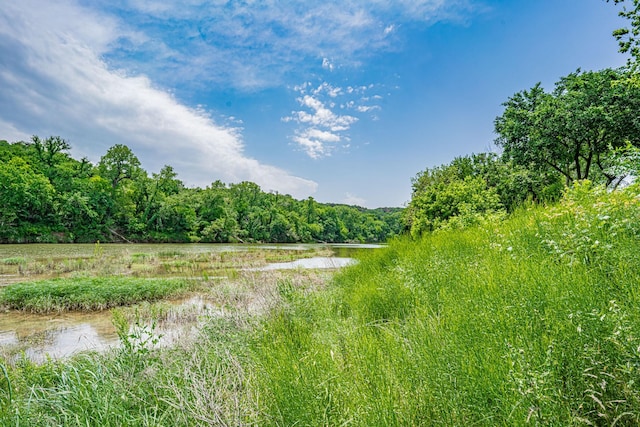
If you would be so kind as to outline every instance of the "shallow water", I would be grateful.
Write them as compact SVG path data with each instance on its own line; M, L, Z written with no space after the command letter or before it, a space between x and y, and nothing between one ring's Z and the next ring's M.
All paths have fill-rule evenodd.
M83 351L103 351L120 345L117 333L112 321L112 315L109 311L85 313L71 312L43 315L12 312L0 313L0 353L15 359L23 356L35 362L45 361L48 357L55 359L65 358ZM306 258L284 263L273 263L255 270L266 271L286 269L337 269L356 262L353 258L359 251L382 247L378 245L343 244L339 245L226 245L204 244L101 244L100 249L106 254L156 253L174 251L185 253L195 253L241 251L256 249L280 249L303 250L325 246L331 248L335 256ZM222 312L199 295L187 299L171 301L173 308L152 333L161 337L157 345L170 345L181 339L196 334L201 321L208 316L220 316ZM32 245L0 245L0 259L19 257L32 258L63 257L91 257L97 245L89 244L36 244ZM184 311L189 312L189 320L185 322Z
M91 257L98 251L106 255L155 254L166 252L175 252L188 254L199 253L212 253L257 250L308 250L320 247L330 248L338 256L349 256L359 250L383 247L376 244L196 244L191 243L187 244L0 244L0 259L15 258L60 258Z
M4 354L15 360L23 356L32 361L40 363L48 358L55 359L65 358L84 351L103 351L121 346L114 324L113 326L111 311L85 313L71 312L49 315L26 314L18 312L0 313L0 348ZM164 319L152 329L150 325L144 325L144 330L140 331L133 327L130 332L143 338L151 332L158 338L157 346L170 345L197 332L199 324L205 317L223 314L199 295L185 299L170 301L172 308Z
M313 257L311 258L305 258L289 262L271 263L264 267L255 268L249 270L258 271L288 270L295 269L330 269L341 268L358 262L354 258L336 257Z

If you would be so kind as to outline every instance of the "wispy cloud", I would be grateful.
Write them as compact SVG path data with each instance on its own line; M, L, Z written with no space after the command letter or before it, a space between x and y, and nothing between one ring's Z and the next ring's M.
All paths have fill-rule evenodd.
M251 2L234 2L211 0L191 0L178 2L171 0L97 0L102 8L120 16L121 22L132 27L144 27L144 35L124 35L113 41L107 57L116 66L128 69L137 69L159 81L170 83L178 78L251 89L281 84L287 75L303 74L320 62L325 70L331 70L344 66L356 66L382 50L397 48L399 42L397 29L407 22L422 22L428 24L441 20L464 16L471 7L471 0L331 0L312 2L304 0ZM137 60L140 56L157 59L141 63Z
M234 124L220 123L205 111L185 105L172 95L211 87L253 90L308 80L310 71L332 74L344 67L356 67L382 50L394 49L398 44L399 30L405 22L422 22L427 24L465 14L471 0L357 0L233 2L214 0L56 0L4 1L0 14L0 130L9 138L26 134L58 134L69 139L77 154L96 160L114 143L128 144L138 155L147 169L158 170L165 162L174 165L181 178L192 185L205 185L216 178L228 181L251 180L266 188L303 197L315 191L317 184L246 156L241 131ZM350 145L349 130L362 116L379 110L375 96L364 99L371 87L338 87L326 83L315 87L307 86L295 93L299 108L284 119L296 124L292 140L312 157L323 157Z
M324 82L316 87L308 82L294 88L299 95L296 100L302 109L294 111L282 120L286 122L292 122L298 125L294 132L292 139L309 157L317 159L329 156L337 149L349 147L350 138L348 132L354 124L361 119L354 114L370 113L381 108L376 103L382 99L381 95L366 96L367 92L375 88L375 85L360 86L356 87L350 86L343 88Z
M0 129L14 135L39 133L43 135L56 134L69 139L76 152L95 161L112 145L121 143L129 145L149 170L157 170L164 164L171 164L188 184L204 186L217 179L229 181L251 180L267 190L275 190L301 197L314 193L317 184L246 156L240 131L236 128L218 124L204 111L183 105L167 92L156 88L149 78L142 75L134 76L110 69L102 57L124 35L131 38L137 37L135 32L126 33L118 20L102 13L82 8L72 1L23 0L4 4L0 11L0 97ZM147 6L162 10L162 3L145 2ZM80 146L73 141L83 141Z

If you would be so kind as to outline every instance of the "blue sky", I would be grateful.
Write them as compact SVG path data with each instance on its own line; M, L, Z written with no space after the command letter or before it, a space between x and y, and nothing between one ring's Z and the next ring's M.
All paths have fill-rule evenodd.
M411 178L423 169L450 162L456 156L494 150L493 121L510 95L541 82L548 91L559 78L578 69L591 70L622 66L626 62L610 32L626 23L617 16L618 7L603 0L391 0L257 1L189 0L21 0L0 6L0 139L27 140L33 135L59 135L71 142L73 155L97 162L110 146L119 143L129 145L148 172L158 172L165 163L173 166L186 185L204 187L216 180L227 182L254 181L264 189L325 202L358 204L366 207L402 206L410 200Z

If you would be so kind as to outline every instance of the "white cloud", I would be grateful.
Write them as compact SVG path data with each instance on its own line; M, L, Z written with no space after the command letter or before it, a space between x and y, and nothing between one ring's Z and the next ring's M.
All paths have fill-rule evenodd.
M335 88L324 82L317 88L312 90L313 96L305 92L310 85L306 84L296 87L303 96L297 98L298 103L305 109L292 112L290 116L283 118L284 122L295 122L301 126L292 138L309 157L317 159L331 155L340 142L348 141L348 137L343 134L359 119L350 115L339 115L330 109L335 108L335 104L331 102L327 103L318 98L324 94L332 98L341 93L341 88Z
M293 141L311 158L318 159L329 156L339 147L348 148L350 139L348 133L351 127L361 119L351 114L338 114L334 111L337 105L343 110L351 110L355 113L366 114L382 108L373 101L378 101L383 98L378 95L366 96L365 93L375 88L373 84L354 87L350 86L345 89L323 82L315 88L308 81L294 88L301 96L296 98L302 109L294 111L282 121L298 123L299 127L294 132ZM341 99L354 97L357 99ZM340 97L340 103L335 102Z
M326 82L323 82L319 87L312 91L314 95L319 95L323 93L324 92L325 93L332 98L334 98L341 94L343 90L339 87L335 87Z
M266 87L281 84L287 74L315 69L320 61L323 69L331 71L341 66L359 66L368 58L384 50L396 49L401 41L398 29L406 22L418 22L428 25L441 20L454 19L472 9L471 0L327 0L320 2L310 2L305 0L249 2L235 2L212 0L97 0L92 4L101 5L108 10L118 10L126 24L132 28L143 24L145 35L136 37L125 33L113 46L125 49L125 54L111 54L109 59L127 69L133 65L164 84L182 80L194 80L246 88ZM156 59L143 63L126 54L129 50ZM171 22L171 31L165 31L167 22ZM172 66L166 65L168 59Z
M322 63L322 67L327 70L332 71L334 70L334 64L327 58L323 58Z
M356 107L356 110L363 113L376 110L378 110L382 107L376 105L374 106L361 105Z
M159 89L145 76L134 77L110 69L101 57L127 33L116 19L79 7L74 1L21 0L4 4L0 12L0 97L0 130L16 136L23 134L60 135L69 140L76 154L85 155L95 162L111 146L117 143L126 144L136 153L148 171L159 170L163 164L171 164L187 184L205 186L218 178L229 183L248 179L267 189L304 197L316 191L317 184L246 156L239 129L217 124L206 112L183 105L167 92ZM138 2L159 13L174 5L147 1Z
M302 111L297 111L295 114L299 123L308 124L315 126L320 126L329 129L334 132L348 130L350 126L358 120L356 117L345 115L337 115L332 111L320 100L309 95L297 99L300 104L313 112Z
M293 139L307 154L310 157L316 159L330 155L334 146L346 138L336 133L315 128L311 128L296 132Z

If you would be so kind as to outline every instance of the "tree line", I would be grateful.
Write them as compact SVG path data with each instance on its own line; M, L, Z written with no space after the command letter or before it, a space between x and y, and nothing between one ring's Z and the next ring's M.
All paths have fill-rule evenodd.
M70 143L58 136L43 138L34 135L31 140L15 142L0 141L0 243L53 242L209 242L215 243L254 242L291 243L300 242L383 242L402 231L402 208L367 209L355 206L319 203L312 198L297 200L289 195L262 191L257 184L250 182L227 184L217 181L205 188L187 188L170 165L165 166L157 173L150 174L142 168L139 160L128 146L120 144L110 147L95 166L85 158L78 160L69 155Z

